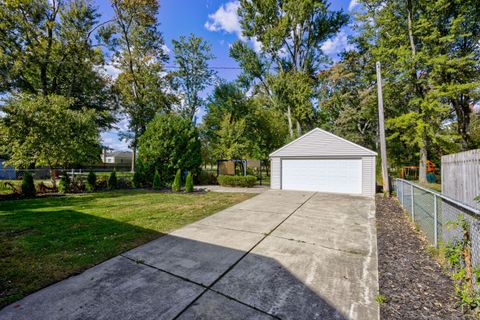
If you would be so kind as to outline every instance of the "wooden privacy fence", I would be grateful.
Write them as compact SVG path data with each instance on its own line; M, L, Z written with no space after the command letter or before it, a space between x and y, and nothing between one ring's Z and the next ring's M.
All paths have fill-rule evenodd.
M474 199L480 195L480 149L443 156L441 160L442 194L473 207L479 209L480 207L480 203Z

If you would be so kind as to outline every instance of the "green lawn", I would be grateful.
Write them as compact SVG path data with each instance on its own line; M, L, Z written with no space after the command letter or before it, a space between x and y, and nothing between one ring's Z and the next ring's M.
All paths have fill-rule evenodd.
M420 183L417 181L415 181L415 182L423 187L434 191L442 193L441 192L441 184L439 183Z
M140 190L120 191L25 200L7 201L0 202L0 307L21 298L27 294L72 275L132 248L156 238L172 230L202 218L251 197L251 194L231 193L174 194L152 192Z

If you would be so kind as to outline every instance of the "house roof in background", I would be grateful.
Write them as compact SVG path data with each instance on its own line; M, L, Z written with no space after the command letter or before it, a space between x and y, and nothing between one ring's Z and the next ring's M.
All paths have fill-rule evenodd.
M106 156L109 157L115 156L132 157L132 152L130 151L114 151L112 152L108 152Z

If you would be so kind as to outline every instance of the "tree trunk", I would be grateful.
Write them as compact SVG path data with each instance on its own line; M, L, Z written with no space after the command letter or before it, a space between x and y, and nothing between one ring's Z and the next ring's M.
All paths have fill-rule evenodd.
M298 120L296 120L297 132L298 137L300 137L302 134L302 130L300 124Z
M134 138L135 140L136 141L132 143L132 159L131 172L133 173L135 172L136 160L136 151L137 147L136 138Z
M427 145L425 140L422 147L420 147L420 153L419 172L419 182L422 183L427 183L427 177L426 179L427 171Z
M455 111L457 119L457 131L461 138L461 145L463 151L469 150L472 146L471 145L471 141L470 137L469 130L471 119L471 110L469 104L462 103L456 99L451 99L451 103Z
M292 119L291 114L291 110L289 105L287 108L287 115L289 130L290 137L292 138L294 137L293 132Z
M413 32L413 5L412 0L407 0L407 15L408 33L409 41L411 49L412 56L415 60L416 57L416 49ZM427 181L426 174L427 176L427 169L426 165L427 161L427 142L425 137L423 137L423 141L420 147L419 175L419 183L426 183ZM423 89L418 83L417 64L414 60L414 64L412 72L412 81L414 81L414 86L417 92L417 95L423 99Z
M56 183L55 170L50 167L49 169L50 173L50 177L52 184L53 189L56 190L57 188Z
M409 0L407 2L407 6L408 18L407 16L408 24L408 32L410 45L411 47L412 54L415 58L416 53L416 49L414 40L413 35L413 7L412 2L413 1Z

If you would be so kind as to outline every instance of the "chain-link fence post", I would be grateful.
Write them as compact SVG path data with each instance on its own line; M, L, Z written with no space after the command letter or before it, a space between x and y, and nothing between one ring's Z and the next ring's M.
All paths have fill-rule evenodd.
M403 207L404 205L404 201L405 203L404 199L405 189L405 185L403 181L401 181L402 190L401 201Z
M411 186L411 209L412 221L415 222L414 207L414 188L413 184L409 185Z
M438 206L437 195L435 194L433 194L434 200L434 245L437 249L438 247Z

